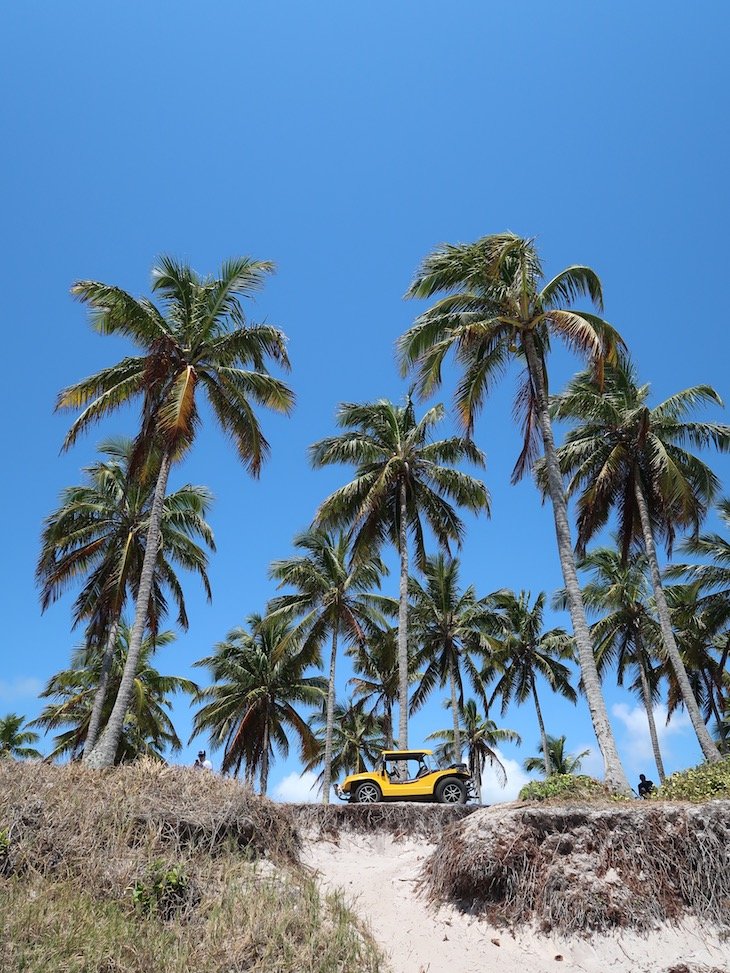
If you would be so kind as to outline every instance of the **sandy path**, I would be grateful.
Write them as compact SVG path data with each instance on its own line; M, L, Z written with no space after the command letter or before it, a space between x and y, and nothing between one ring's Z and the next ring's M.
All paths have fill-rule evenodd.
M325 889L341 888L359 915L369 924L375 937L388 954L393 973L484 973L495 969L502 973L554 973L561 970L594 973L657 973L682 962L693 970L716 969L730 973L730 944L704 937L697 927L688 925L680 929L663 929L643 938L634 934L617 937L595 937L590 940L568 940L522 931L517 936L472 918L449 906L434 910L417 891L418 873L432 846L412 841L394 842L390 835L376 833L366 836L342 834L336 843L319 837L305 842L303 861L317 872L320 883Z

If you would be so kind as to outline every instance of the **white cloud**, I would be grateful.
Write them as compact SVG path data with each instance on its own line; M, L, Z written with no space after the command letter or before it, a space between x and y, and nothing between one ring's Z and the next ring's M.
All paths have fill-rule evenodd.
M504 766L507 776L507 782L504 788L500 787L493 770L487 765L483 774L482 789L482 799L485 804L492 804L515 800L523 786L532 779L524 771L519 761L507 757L497 749L496 752Z
M313 772L305 771L300 775L294 771L282 779L274 789L273 796L275 800L293 803L317 803L321 798L320 788L316 780L316 776Z
M5 703L13 703L18 700L29 698L36 697L43 688L44 684L38 679L34 677L16 677L10 680L0 680L0 702Z
M631 706L625 703L615 703L612 708L612 713L624 728L621 740L622 749L627 756L627 764L633 769L642 768L647 761L654 761L647 717L644 707L639 705ZM661 752L664 757L669 757L672 753L671 743L672 739L678 740L686 736L691 736L691 725L688 715L683 711L676 711L667 724L667 707L663 704L654 706L653 713Z

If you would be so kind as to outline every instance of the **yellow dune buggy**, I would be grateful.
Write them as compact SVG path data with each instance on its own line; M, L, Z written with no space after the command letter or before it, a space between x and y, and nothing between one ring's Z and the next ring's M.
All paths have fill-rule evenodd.
M341 785L335 784L336 793L341 800L348 800L352 803L369 804L385 801L434 801L446 804L463 804L475 796L471 784L471 777L465 763L453 764L445 769L437 769L432 765L432 750L410 750L406 751L382 751L374 770L348 776Z

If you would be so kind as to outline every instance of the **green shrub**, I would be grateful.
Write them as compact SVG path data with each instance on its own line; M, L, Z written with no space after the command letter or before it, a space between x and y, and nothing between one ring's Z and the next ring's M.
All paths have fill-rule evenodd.
M524 786L519 793L519 799L526 801L543 801L552 799L567 800L580 800L613 797L604 784L586 775L559 775L555 774L542 781L533 781Z
M168 866L159 859L151 863L143 879L137 880L132 888L132 899L136 908L146 915L156 914L163 918L169 918L180 913L191 901L191 889L189 881L181 865Z
M699 803L715 799L730 799L730 755L717 763L703 763L696 767L672 774L656 792L652 795L652 799L667 800L681 800Z

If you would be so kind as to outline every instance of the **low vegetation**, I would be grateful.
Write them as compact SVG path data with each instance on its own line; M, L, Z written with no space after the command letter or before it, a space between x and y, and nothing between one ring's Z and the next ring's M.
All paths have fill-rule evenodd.
M703 802L711 800L730 800L730 756L726 756L722 761L710 764L704 763L696 767L675 773L668 778L655 794L655 799L661 800Z
M616 799L617 795L613 794L603 783L585 775L555 774L543 780L531 781L522 788L519 794L519 799L523 801L552 802L597 801L604 801L609 798Z
M349 832L385 831L397 837L417 835L437 848L424 867L424 887L436 903L449 902L498 924L535 924L546 933L586 934L628 927L643 930L690 915L722 935L729 933L730 869L726 852L730 827L730 800L711 800L701 804L654 801L613 802L592 778L571 777L573 792L562 776L535 783L542 804L487 808L408 804L364 806L276 805L236 781L146 761L100 773L75 764L61 767L0 761L0 968L36 973L59 969L67 973L186 973L205 969L207 973L346 973L381 973L386 967L377 946L339 894L321 894L312 875L299 864L300 832L314 839ZM727 762L703 769L708 781L730 771ZM681 775L699 788L697 771Z
M369 936L338 895L321 896L313 880L298 864L299 840L291 810L257 796L237 782L201 772L142 762L99 775L77 765L61 767L0 762L0 968L37 973L58 969L68 973L128 973L151 970L161 973L184 973L205 969L207 973L300 973L336 973L353 969L376 973L383 968L381 958Z
M67 973L191 973L203 970L217 973L260 973L264 971L334 973L352 969L376 973L383 968L374 947L361 933L356 920L339 896L321 897L312 879L282 880L239 867L222 873L228 885L216 899L201 902L199 918L162 920L159 916L142 917L124 903L101 899L70 880L55 882L14 878L0 885L0 968L35 973L62 970Z

